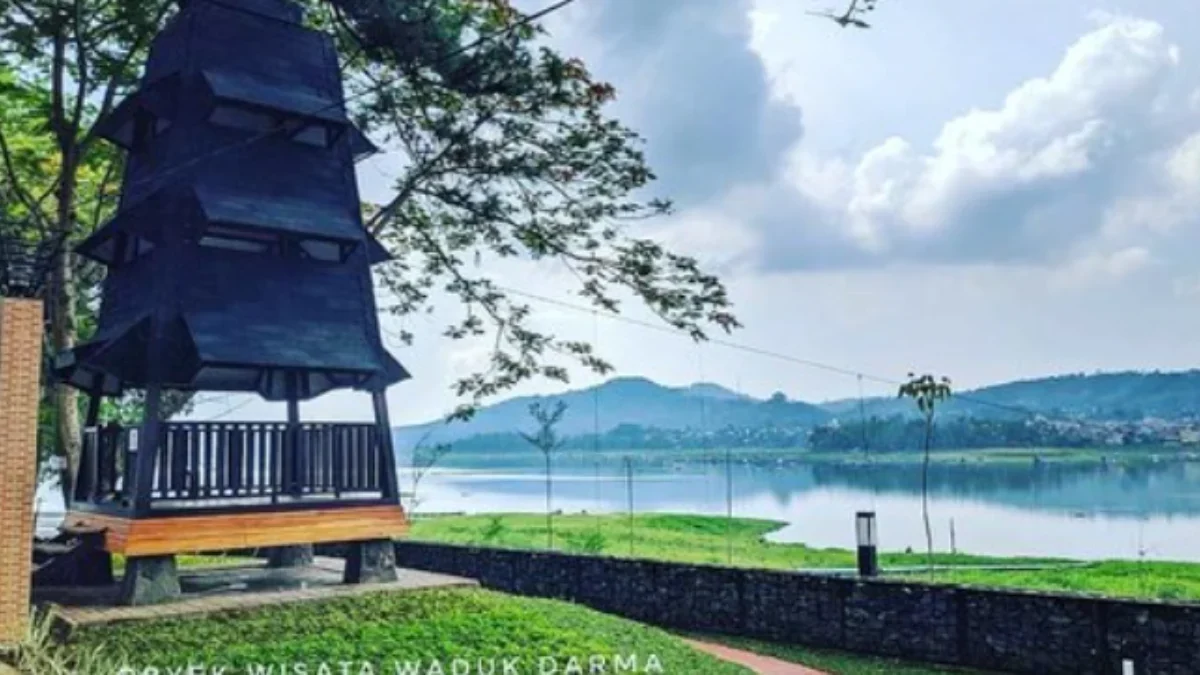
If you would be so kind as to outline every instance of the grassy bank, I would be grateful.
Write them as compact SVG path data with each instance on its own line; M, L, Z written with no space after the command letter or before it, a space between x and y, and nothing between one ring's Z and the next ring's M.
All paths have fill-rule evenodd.
M1142 466L1161 462L1200 461L1200 449L1196 446L1120 446L1073 448L1053 447L936 448L930 453L933 463L1008 466L1029 466L1037 463L1080 465ZM801 448L734 448L728 454L736 462L757 465L819 465L823 464L899 466L919 464L924 460L921 450L860 452L856 451L817 451ZM727 460L726 449L678 448L635 450L610 448L598 451L560 451L555 458L559 466L592 467L596 462L619 472L626 457L638 457L637 465L642 471L654 467L670 469L674 464L722 464ZM440 467L471 471L502 471L541 470L544 460L536 451L530 449L503 451L456 451L449 454L440 462ZM402 457L401 467L410 461Z
M708 564L728 564L731 551L733 565L781 569L854 567L855 554L848 550L769 542L763 537L783 526L779 521L694 515L638 514L631 519L624 515L565 514L556 516L553 523L555 548L572 552L626 556ZM410 531L413 539L519 548L547 548L546 516L533 514L489 514L485 515L440 516L415 520ZM1002 558L943 553L935 555L935 563L941 565L1057 562L1046 558ZM881 565L906 566L923 565L927 559L923 553L888 552L881 555Z
M1026 466L1038 463L1055 464L1134 466L1150 465L1161 462L1200 461L1200 454L1194 446L1120 446L1116 447L1088 448L1030 447L1018 448L936 449L931 453L931 461L940 464L974 464L1008 466ZM923 460L923 453L917 450L898 452L876 452L868 456L855 452L813 452L796 455L796 461L814 463L833 463L895 465L920 464Z
M687 562L781 569L818 568L852 568L856 560L852 550L812 548L803 544L767 542L764 536L784 525L776 521L687 515L645 514L635 515L631 527L629 516L572 514L554 517L554 548L571 552L635 557ZM933 575L907 575L937 582L1090 593L1126 597L1200 601L1200 564L1159 562L1107 561L1086 565L1034 571L986 570L939 570ZM414 521L411 536L415 539L454 543L537 549L547 548L545 516L529 514L438 516ZM935 565L1045 565L1071 562L1053 558L1013 558L935 553ZM923 566L927 562L924 553L885 552L879 557L885 572L887 568Z
M199 663L213 667L227 665L232 673L256 672L255 664L274 665L277 674L282 664L305 663L314 674L324 662L332 672L341 672L341 662L352 662L349 672L361 673L363 662L370 663L374 673L396 673L396 663L424 664L411 672L426 673L436 660L444 673L452 672L452 659L488 664L495 658L500 673L504 658L516 659L520 673L539 673L543 659L552 659L559 672L566 672L571 658L580 659L585 673L593 655L609 659L608 670L612 672L615 655L627 659L636 654L641 673L652 656L661 663L661 672L730 675L749 672L698 652L667 632L562 602L515 597L473 588L370 595L179 620L169 619L86 628L73 638L72 647L84 653L99 647L111 659L144 667L170 668Z
M954 583L1045 590L1103 594L1108 596L1183 601L1200 601L1200 564L1150 561L1103 561L1085 566L1062 569L1015 571L990 571L970 570L938 572L934 580Z

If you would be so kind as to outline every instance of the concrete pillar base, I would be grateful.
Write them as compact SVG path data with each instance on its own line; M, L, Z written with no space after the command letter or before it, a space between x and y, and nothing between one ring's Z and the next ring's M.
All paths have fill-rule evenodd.
M175 557L171 555L159 556L133 557L126 559L124 575L121 582L119 602L124 605L146 605L167 602L177 599L181 596L181 591Z
M343 582L348 584L393 582L397 580L396 563L394 542L389 539L359 541L348 544L348 553L345 565Z
M82 539L76 573L75 584L82 586L108 586L114 583L114 579L112 555L104 549L104 532L90 532L79 535Z
M314 550L311 544L273 547L268 552L268 568L293 568L311 566L314 561Z

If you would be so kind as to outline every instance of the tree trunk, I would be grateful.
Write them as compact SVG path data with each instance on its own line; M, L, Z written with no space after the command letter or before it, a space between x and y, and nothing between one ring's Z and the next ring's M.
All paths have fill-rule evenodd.
M61 352L74 347L76 335L76 315L73 298L74 282L70 245L66 239L74 225L76 190L76 161L70 150L64 151L60 185L57 191L57 204L54 234L61 250L52 265L49 303L51 360ZM71 487L79 462L81 442L81 433L77 392L65 383L53 383L53 397L56 421L54 454L65 459L64 468L60 478L65 503L69 504Z
M923 520L927 547L927 563L929 574L933 574L933 542L928 505L928 486L930 459L930 452L932 428L932 419L927 417L926 424L922 470L922 483L921 487Z

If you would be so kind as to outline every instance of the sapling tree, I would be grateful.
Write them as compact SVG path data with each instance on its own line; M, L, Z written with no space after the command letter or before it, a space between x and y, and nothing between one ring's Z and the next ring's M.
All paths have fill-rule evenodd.
M415 514L422 500L419 495L419 488L422 480L452 449L452 445L447 443L428 445L430 433L426 433L417 443L413 449L411 465L411 490L409 500L409 514Z
M567 409L567 404L560 400L550 409L546 409L539 403L534 403L529 406L530 415L537 424L537 430L532 434L521 432L522 437L543 454L545 465L545 481L547 544L548 549L553 549L552 474L552 455L563 445L563 438L557 433L556 428Z
M930 457L935 410L937 404L949 398L952 393L950 380L946 377L936 378L928 373L920 376L909 373L907 381L900 386L898 393L899 398L912 398L924 420L923 457L921 479L922 514L927 547L927 562L930 573L933 569L933 540L928 507L928 492Z

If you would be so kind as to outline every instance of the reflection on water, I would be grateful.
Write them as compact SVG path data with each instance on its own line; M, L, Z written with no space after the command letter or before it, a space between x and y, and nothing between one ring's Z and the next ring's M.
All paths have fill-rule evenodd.
M1200 560L1200 541L1194 535L1200 522L1200 464L1167 463L1139 466L1052 464L1036 465L935 464L930 471L931 514L937 548L948 550L952 518L958 550L982 554L1060 556L1075 558L1145 558ZM870 508L878 512L882 546L887 549L924 548L919 496L920 466L910 465L811 465L763 466L734 464L734 511L737 516L776 519L788 524L772 538L823 547L853 547L853 513ZM421 483L422 510L480 512L499 511L540 512L544 507L544 478L537 472L506 473L445 470L428 475ZM638 471L633 484L634 508L639 511L725 514L726 486L724 466L692 463ZM623 511L629 494L623 468L611 461L600 467L578 465L558 468L554 487L555 507L567 511Z
M930 508L937 549L948 549L952 519L958 550L980 554L1058 556L1089 559L1138 557L1200 561L1200 465L1177 461L1133 466L1064 464L934 464L930 474ZM916 465L759 465L736 463L733 468L734 515L778 520L787 523L772 539L804 543L817 547L853 547L853 513L871 508L878 513L881 546L890 550L925 547L919 497L920 467ZM538 470L487 470L435 469L419 483L422 512L541 512L544 508L544 478ZM678 462L665 466L636 468L632 488L634 510L647 512L681 512L723 515L726 511L726 479L724 465ZM619 460L598 465L576 462L555 467L554 508L569 512L624 512L629 498L628 478ZM62 510L55 489L43 489L43 511ZM409 489L411 478L402 471L401 488Z

